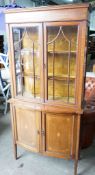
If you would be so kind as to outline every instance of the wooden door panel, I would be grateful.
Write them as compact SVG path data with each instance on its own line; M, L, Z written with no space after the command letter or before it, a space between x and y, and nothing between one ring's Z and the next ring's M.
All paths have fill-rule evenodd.
M40 112L30 110L26 109L16 108L16 121L17 127L16 125L17 137L17 141L20 143L25 145L29 147L33 150L35 151L39 151L39 138L40 122L41 116Z
M68 115L61 115L55 114L57 115L51 114L46 114L45 117L45 122L44 120L45 126L45 152L49 153L50 155L50 153L54 155L58 155L58 157L62 156L63 154L63 157L70 157L72 153L73 137L74 121L74 116Z

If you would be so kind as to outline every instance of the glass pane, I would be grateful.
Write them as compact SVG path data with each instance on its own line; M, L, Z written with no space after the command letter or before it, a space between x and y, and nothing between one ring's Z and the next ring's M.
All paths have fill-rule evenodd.
M77 37L78 27L76 26L51 26L47 27L47 38L48 40L47 45L47 49L48 67L48 99L51 100L63 100L64 102L71 103L75 103L75 93L76 75L76 62L77 44Z
M13 28L13 34L14 52L15 66L17 89L17 95L19 95L19 94L23 96L36 98L40 98L40 52L39 35L39 28L34 26L35 27L27 27ZM18 77L20 77L20 84L19 81L19 79ZM18 82L19 84L18 86Z
M16 77L16 79L17 85L16 83L17 87L16 85L17 90L17 94L21 94L22 92L22 87L21 89L22 85L22 80L21 75L18 74Z
M28 76L24 76L23 79L24 83L23 81L24 86L23 87L24 91L23 89L24 93L24 96L25 94L28 98L30 95L31 93L31 96L35 97L37 97L35 96L40 97L40 79L36 79L35 83L34 80L34 78Z

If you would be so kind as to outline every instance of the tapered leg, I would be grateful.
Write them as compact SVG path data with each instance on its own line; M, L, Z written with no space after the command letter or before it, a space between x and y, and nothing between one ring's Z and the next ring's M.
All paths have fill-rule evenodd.
M10 107L11 113L11 120L12 128L13 140L13 144L14 154L14 158L17 159L17 150L16 137L16 129L15 122L16 124L15 117L14 109L11 103Z
M74 169L74 175L77 175L78 161L79 160L75 160Z
M79 150L80 136L80 127L81 115L76 116L78 117L77 124L77 133L76 146L75 160L74 167L74 175L77 175L78 162L79 154Z
M14 158L17 159L17 144L14 144Z

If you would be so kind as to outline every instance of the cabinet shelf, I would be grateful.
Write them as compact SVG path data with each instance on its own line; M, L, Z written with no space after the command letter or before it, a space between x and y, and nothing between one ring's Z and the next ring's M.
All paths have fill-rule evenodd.
M48 53L51 54L70 54L68 53L72 54L76 54L78 52L74 51L59 51L61 50L57 51L54 51L54 52L51 50L49 50Z
M38 50L34 50L34 52L32 48L30 49L22 49L18 48L13 51L17 53L18 52L22 54L27 54L31 53L34 54L38 54L40 52Z
M40 79L40 76L36 75L34 77L33 73L28 73L30 74L22 74L23 77L27 77L32 78Z
M68 80L66 79L75 80L75 76L69 76L71 77L65 76L64 77L58 76L53 76L55 77L51 76L48 76L48 80L53 80L54 77L54 80L61 81Z
M55 100L57 101L58 100L65 102L63 103L68 103L68 100L70 103L74 103L75 102L75 98L73 97L69 97L69 100L68 98L68 97L62 97L60 98L59 96L55 96ZM51 100L52 102L53 97L51 96L49 96L49 100Z
M32 48L30 49L23 49L21 50L21 54L25 54L24 53L26 54L31 53L34 54L32 53L37 54L40 52L37 50L33 50Z
M18 72L17 71L16 76L22 75L20 76L25 77L33 78L40 79L40 76L36 75L34 77L33 73L26 74L24 73Z
M31 97L34 98L34 93L30 92L30 93L25 91L25 89L23 93L24 97L31 98ZM39 100L40 98L40 94L35 94L35 98Z

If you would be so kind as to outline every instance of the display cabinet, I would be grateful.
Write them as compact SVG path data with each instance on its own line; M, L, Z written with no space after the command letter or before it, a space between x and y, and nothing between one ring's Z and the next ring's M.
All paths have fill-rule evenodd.
M84 107L84 88L85 74L86 52L87 31L88 21L88 4L79 4L75 5L54 6L26 9L6 10L6 21L8 36L11 78L11 86L12 98L10 99L12 124L15 157L17 158L17 144L29 150L50 156L59 157L67 159L74 159L75 163L74 174L77 175L77 167L79 151L80 137L80 122Z

